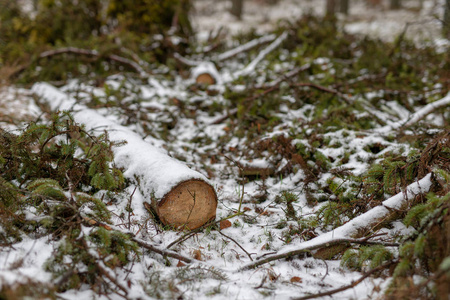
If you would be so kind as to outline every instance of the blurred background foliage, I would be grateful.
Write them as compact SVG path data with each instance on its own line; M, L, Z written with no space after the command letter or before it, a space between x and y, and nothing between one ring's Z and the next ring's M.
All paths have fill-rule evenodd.
M0 66L3 70L2 75L16 80L20 72L22 81L29 81L34 74L28 72L38 60L44 60L38 57L44 51L65 47L78 47L97 51L100 55L94 58L75 55L60 55L49 59L56 62L40 62L40 66L45 66L48 72L40 73L40 79L62 80L71 75L78 76L92 72L101 74L105 71L111 71L118 67L113 65L95 64L95 61L101 61L106 55L115 54L129 58L138 57L148 62L164 62L173 50L182 53L186 43L182 43L192 34L188 16L190 5L189 0L78 0L35 0L25 10L22 2L14 0L0 0ZM64 70L71 74L62 74L58 67L62 60L65 62ZM178 36L175 42L169 36Z

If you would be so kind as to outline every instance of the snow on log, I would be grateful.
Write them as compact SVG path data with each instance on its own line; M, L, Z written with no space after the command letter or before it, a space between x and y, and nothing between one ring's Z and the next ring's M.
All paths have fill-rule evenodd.
M31 88L36 94L47 100L52 110L73 110L73 116L76 122L85 124L87 129L107 130L111 140L127 141L124 146L114 148L114 161L117 166L124 169L124 176L134 181L138 178L140 190L164 225L168 225L178 229L184 228L195 229L214 219L216 215L217 201L216 192L205 176L189 168L181 162L170 157L162 150L144 141L140 136L124 126L119 125L100 114L96 111L76 103L75 99L69 97L68 95L47 83L37 83Z

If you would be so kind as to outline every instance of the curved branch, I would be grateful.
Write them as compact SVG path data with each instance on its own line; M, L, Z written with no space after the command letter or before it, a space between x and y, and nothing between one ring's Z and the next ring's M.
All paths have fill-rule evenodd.
M400 245L397 243L387 243L372 241L367 241L367 238L358 239L346 238L337 238L335 239L326 240L321 243L316 243L310 246L303 247L299 247L298 249L274 255L268 256L264 259L259 260L253 263L244 266L239 270L244 270L253 269L259 266L267 263L273 261L277 260L291 257L305 253L309 253L312 251L327 247L344 244L350 244L373 245L379 245L396 247Z
M268 256L264 259L245 265L238 270L244 270L253 269L259 266L272 261L290 257L322 248L344 243L368 243L367 238L358 239L348 238L354 236L361 235L361 232L365 232L370 228L386 219L396 211L406 204L417 195L425 193L429 191L432 183L431 178L432 173L429 173L422 179L409 185L406 190L401 192L386 200L380 205L357 217L330 232L324 234L308 241L302 243L293 249L285 251L279 254Z

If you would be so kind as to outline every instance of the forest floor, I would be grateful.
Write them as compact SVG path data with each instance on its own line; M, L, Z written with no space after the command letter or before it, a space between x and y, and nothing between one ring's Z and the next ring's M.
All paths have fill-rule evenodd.
M111 214L110 227L166 252L164 256L142 246L139 253L130 253L128 264L108 270L104 284L94 287L82 283L51 294L65 278L61 270L76 259L76 254L68 254L55 264L65 242L44 234L23 234L21 240L0 248L0 280L3 290L23 286L64 299L291 299L328 292L338 299L379 299L403 275L399 261L414 260L401 250L408 236L413 240L420 227L414 215L404 222L409 209L419 202L427 205L424 195L432 191L442 200L448 191L450 107L450 73L442 66L448 66L448 40L440 36L438 16L442 13L436 1L423 1L423 11L417 11L415 1L405 1L412 7L392 12L382 7L370 8L358 2L352 8L348 17L338 16L338 28L316 16L323 13L324 1L280 1L280 5L270 6L260 1L247 1L242 22L224 12L228 1L196 1L192 20L199 38L190 55L174 57L169 66L156 66L146 74L119 73L99 82L74 79L63 83L37 83L30 87L6 86L1 89L0 118L2 128L15 133L22 132L25 121L38 120L44 123L56 101L75 101L140 135L144 140L209 178L218 195L217 220L222 220L220 227L211 226L192 233L169 230L154 220L144 207L147 197L132 178L128 180L126 188L117 194L99 191L95 196L102 200ZM40 210L28 204L21 212L25 219L41 222ZM215 82L209 85L197 81L195 75L209 70ZM79 238L96 235L97 226L83 225ZM90 266L79 260L74 272L86 273ZM426 272L413 275L418 286L427 280ZM410 20L414 20L403 39L396 39ZM432 287L424 293L428 297L434 296ZM398 270L382 267L394 263ZM348 286L335 295L332 290ZM179 254L182 259L175 259L173 253Z

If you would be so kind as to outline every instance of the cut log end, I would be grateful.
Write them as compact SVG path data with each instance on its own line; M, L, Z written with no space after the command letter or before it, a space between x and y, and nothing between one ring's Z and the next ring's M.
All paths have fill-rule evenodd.
M201 84L211 85L216 83L216 81L213 76L207 73L203 73L199 75L198 75L196 79L196 83Z
M158 216L163 224L171 226L177 229L195 229L205 224L209 221L214 219L216 215L217 201L217 196L213 187L207 183L201 180L188 180L179 184L163 197L154 207Z

